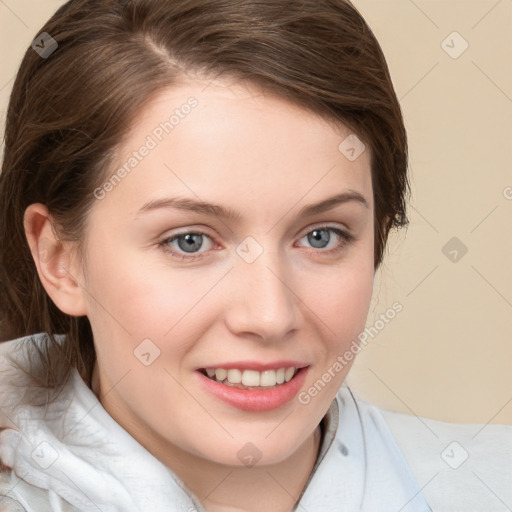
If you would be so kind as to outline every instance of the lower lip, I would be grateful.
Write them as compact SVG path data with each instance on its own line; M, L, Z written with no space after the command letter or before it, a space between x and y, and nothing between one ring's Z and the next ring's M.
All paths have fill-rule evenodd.
M217 382L204 375L199 371L195 371L205 389L223 401L241 410L257 412L272 410L280 407L292 400L303 386L309 367L305 367L300 369L294 377L289 381L272 389L264 390L246 390L228 386Z

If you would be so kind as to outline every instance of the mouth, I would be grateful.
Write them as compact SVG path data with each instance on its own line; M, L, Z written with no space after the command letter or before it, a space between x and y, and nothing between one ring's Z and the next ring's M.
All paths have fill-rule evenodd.
M261 371L249 369L237 369L233 368L229 369L219 368L202 368L197 370L209 379L215 382L231 387L247 390L269 390L280 387L295 378L298 373L306 368L286 367Z
M271 369L267 368L261 371L254 370L254 367L263 366L258 364L250 364L253 368L198 368L194 372L198 378L198 383L206 393L232 407L253 413L275 410L293 403L293 399L305 384L310 367L299 362L298 366L285 366Z

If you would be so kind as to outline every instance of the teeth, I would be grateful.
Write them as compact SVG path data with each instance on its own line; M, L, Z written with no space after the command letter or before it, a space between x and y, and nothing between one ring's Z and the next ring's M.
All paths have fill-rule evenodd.
M294 376L295 370L293 367L291 368L287 368L285 372L285 381L288 382Z
M242 381L242 373L240 370L236 369L231 369L227 371L227 377L229 382L235 384L241 383Z
M242 374L242 383L246 386L260 386L260 372L252 370L244 370Z
M207 376L219 382L223 383L227 385L239 385L239 387L271 387L282 384L291 380L298 371L295 367L285 367L275 370L268 370L260 372L253 370L230 369L228 370L221 368L212 368L206 369Z
M269 370L261 372L260 382L260 386L272 386L276 384L277 383L276 376L276 371L274 370ZM293 367L292 370L294 370Z
M222 382L227 376L227 371L224 369L220 368L215 370L215 376L217 381Z

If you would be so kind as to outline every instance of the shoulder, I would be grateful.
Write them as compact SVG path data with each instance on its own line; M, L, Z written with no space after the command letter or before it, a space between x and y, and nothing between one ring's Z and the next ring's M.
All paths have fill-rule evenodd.
M362 402L375 417L380 417L387 426L419 484L425 497L434 510L484 510L496 512L509 511L512 504L512 487L510 481L512 470L512 425L482 424L459 424L390 411Z
M41 488L31 485L18 477L13 470L7 468L0 471L0 510L3 512L80 512L76 508L60 498L49 490Z
M10 354L14 354L20 350L25 343L29 342L32 336L26 336L28 337L23 337L7 341L0 342L0 360L3 366L6 357ZM38 337L42 335L36 335Z
M12 426L9 417L13 415L15 410L28 395L31 382L30 376L39 368L41 357L33 357L41 354L41 350L50 337L44 333L40 333L33 335L27 336L8 341L0 342L0 427ZM32 392L37 391L40 395L43 390L32 390Z
M11 421L12 411L17 405L22 395L25 382L23 374L19 367L20 363L23 367L27 358L26 353L26 349L30 343L29 336L8 341L4 341L0 343L0 429L13 426Z
M65 339L65 335L55 335L51 336L46 333L42 332L6 341L0 341L0 380L7 385L19 382L23 382L23 377L27 377L28 374L39 371L44 368L43 361L47 362L47 349L54 343L61 345Z
M23 422L30 421L32 428L36 429L40 428L41 424L33 413L32 407L20 406L21 399L27 394L27 372L33 369L39 358L31 357L39 352L49 340L49 336L44 332L7 341L0 342L0 512L77 512L78 510L56 495L53 491L33 485L22 478L11 468L12 462L18 460L17 448L18 430ZM41 391L41 400L47 395ZM56 336L57 341L63 338Z
M25 336L11 340L0 342L0 366L3 371L12 366L12 362L13 360L19 363L25 363L31 354L42 349L44 345L50 341L48 334L42 332L36 334ZM60 334L54 337L57 341L61 341L63 338Z

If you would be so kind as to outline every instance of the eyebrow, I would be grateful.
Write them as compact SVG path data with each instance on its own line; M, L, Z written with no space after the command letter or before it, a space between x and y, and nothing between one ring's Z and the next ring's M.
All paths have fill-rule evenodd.
M184 198L177 197L173 198L158 199L150 201L143 205L137 213L136 218L142 214L162 208L171 208L214 216L235 222L241 219L241 214L229 208L217 204L200 201L189 198ZM344 192L330 197L317 203L308 205L302 208L297 216L302 217L312 216L332 209L339 205L351 202L356 202L369 209L368 201L358 191L348 190Z

